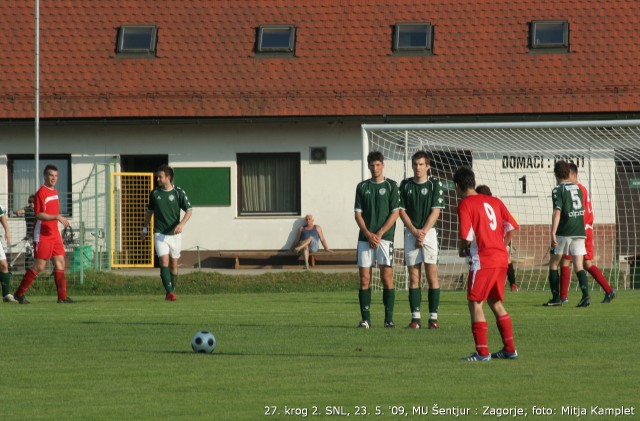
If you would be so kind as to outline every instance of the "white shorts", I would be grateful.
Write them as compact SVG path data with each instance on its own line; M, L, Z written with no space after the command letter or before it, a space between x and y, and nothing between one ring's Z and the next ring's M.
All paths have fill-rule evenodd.
M405 256L405 265L410 266L414 266L424 262L427 264L436 264L438 259L438 252L437 231L435 228L431 228L427 233L422 246L416 246L416 237L411 233L409 229L405 228L404 236L405 244L404 254Z
M357 261L358 267L373 267L377 261L377 264L383 266L393 266L393 252L394 254L393 242L385 240L381 240L379 246L375 248L371 248L368 242L359 240L357 248Z
M159 233L155 233L154 236L156 253L158 257L170 254L170 257L176 259L180 257L181 251L181 234L167 235Z
M559 246L555 247L551 247L551 254L558 255L586 255L585 238L570 237L560 236L556 237Z
M2 245L2 243L0 243L0 260L5 260L7 259L6 256L4 249Z

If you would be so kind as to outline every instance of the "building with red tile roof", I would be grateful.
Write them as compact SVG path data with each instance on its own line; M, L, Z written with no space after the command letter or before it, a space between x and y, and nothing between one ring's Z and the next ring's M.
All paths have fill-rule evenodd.
M479 1L475 0L422 2L414 1L218 1L124 1L40 2L40 95L42 119L109 118L365 116L452 116L481 114L634 113L640 109L640 83L636 75L640 64L640 15L635 1ZM34 2L12 1L0 4L2 59L0 63L0 116L4 119L33 119L34 83ZM570 28L569 53L533 54L529 46L529 23L535 20L566 20ZM433 55L396 55L392 50L394 24L405 22L429 22L433 27ZM143 24L157 27L157 52L151 58L128 58L115 53L119 27ZM284 57L262 57L255 52L257 27L269 24L295 25L295 54Z

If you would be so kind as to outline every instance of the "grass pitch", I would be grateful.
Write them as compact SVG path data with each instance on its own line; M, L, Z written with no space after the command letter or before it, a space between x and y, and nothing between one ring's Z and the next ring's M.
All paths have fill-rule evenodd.
M155 295L73 295L77 305L58 305L50 295L29 295L32 305L1 304L0 373L2 420L179 419L235 420L329 418L345 415L367 419L423 419L438 415L439 419L513 418L514 412L543 420L576 418L576 411L588 411L581 418L606 419L610 417L592 415L592 409L625 408L638 416L638 385L640 374L637 353L640 328L640 293L623 291L612 304L600 304L601 294L593 294L594 302L589 308L574 308L579 296L572 294L570 305L552 309L540 306L549 298L547 293L529 292L507 293L506 306L512 316L519 361L494 360L488 363L470 363L459 360L474 351L464 292L443 292L440 310L440 331L403 329L409 319L406 292L397 293L395 330L383 329L381 294L374 294L372 330L356 330L359 314L355 284L353 291L282 293L238 293L195 295L180 294L177 303L164 302L158 281ZM213 330L219 343L213 355L194 354L189 347L192 334L201 329ZM492 315L488 314L491 351L502 347Z

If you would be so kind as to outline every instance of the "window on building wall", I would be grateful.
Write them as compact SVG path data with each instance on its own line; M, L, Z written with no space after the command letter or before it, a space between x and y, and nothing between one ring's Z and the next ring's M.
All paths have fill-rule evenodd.
M265 25L259 27L257 31L256 52L260 54L269 53L284 55L293 55L295 48L295 40L296 30L294 25Z
M237 158L238 180L238 203L239 215L249 216L254 215L300 215L300 153L238 153Z
M59 194L60 208L61 215L72 215L71 178L71 159L70 155L41 155L39 162L39 175L36 177L35 170L35 161L32 155L8 155L9 179L9 207L11 212L21 208L27 204L29 196L36 193L43 183L43 172L45 167L49 164L55 165L58 169L59 177L55 187ZM36 184L36 178L38 179L38 184Z
M569 25L567 21L532 21L530 24L530 33L529 46L532 52L569 52Z
M157 41L157 30L156 26L150 25L124 25L119 28L117 44L117 54L122 55L155 56Z
M393 50L397 53L407 52L414 53L431 54L433 50L433 26L429 23L400 23L395 25L394 30Z

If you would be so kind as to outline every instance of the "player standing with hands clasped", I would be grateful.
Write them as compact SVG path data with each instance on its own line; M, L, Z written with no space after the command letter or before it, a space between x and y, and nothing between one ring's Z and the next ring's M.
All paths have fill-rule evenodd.
M178 273L178 263L181 252L181 234L185 225L192 215L192 207L185 192L179 187L173 185L174 170L169 166L163 163L158 169L156 173L157 188L150 193L149 200L141 235L142 241L147 237L151 217L154 216L154 234L155 248L159 259L161 279L166 292L166 301L176 301L175 289ZM184 216L180 220L181 210L184 211Z
M63 241L58 226L59 222L66 228L71 226L68 220L60 214L60 205L58 192L55 188L59 174L56 166L48 164L43 171L44 179L44 185L40 187L35 196L34 210L36 218L36 223L34 229L34 263L25 273L17 290L14 295L19 304L30 304L24 295L39 273L45 269L47 260L51 260L54 267L54 279L57 289L58 303L74 303L74 300L67 296L66 289L65 264L65 253Z
M438 254L438 243L436 225L441 212L444 207L444 202L442 182L428 175L429 166L429 157L425 151L417 151L412 157L412 167L414 176L403 180L400 186L400 194L401 206L399 214L405 226L404 234L405 246L405 261L409 274L409 301L412 320L407 327L416 329L421 327L421 314L420 309L422 298L420 285L422 264L424 263L427 281L429 285L428 295L429 311L428 329L438 329L438 313L440 297L440 291L437 268Z
M473 171L467 167L461 167L456 172L453 179L457 193L463 197L458 206L460 251L469 247L471 260L470 270L467 286L467 297L476 352L463 360L470 361L489 361L493 358L498 359L517 359L518 355L514 343L511 318L503 305L505 280L508 266L508 256L507 245L511 238L512 231L517 230L519 226L502 201L495 197L479 194L475 190L476 183ZM495 315L497 325L503 344L503 349L493 354L489 354L488 339L488 325L482 308L485 300Z
M378 150L368 154L367 158L368 168L371 174L371 178L361 182L356 186L355 209L355 220L360 230L358 240L357 257L360 278L359 299L361 319L358 328L371 328L370 308L371 300L371 292L370 285L372 268L377 261L380 268L380 275L383 288L383 302L385 309L384 328L394 328L393 316L395 300L395 291L393 283L393 256L394 252L393 243L395 231L395 223L398 217L400 205L398 186L395 181L385 178L383 174L384 166L384 156Z

